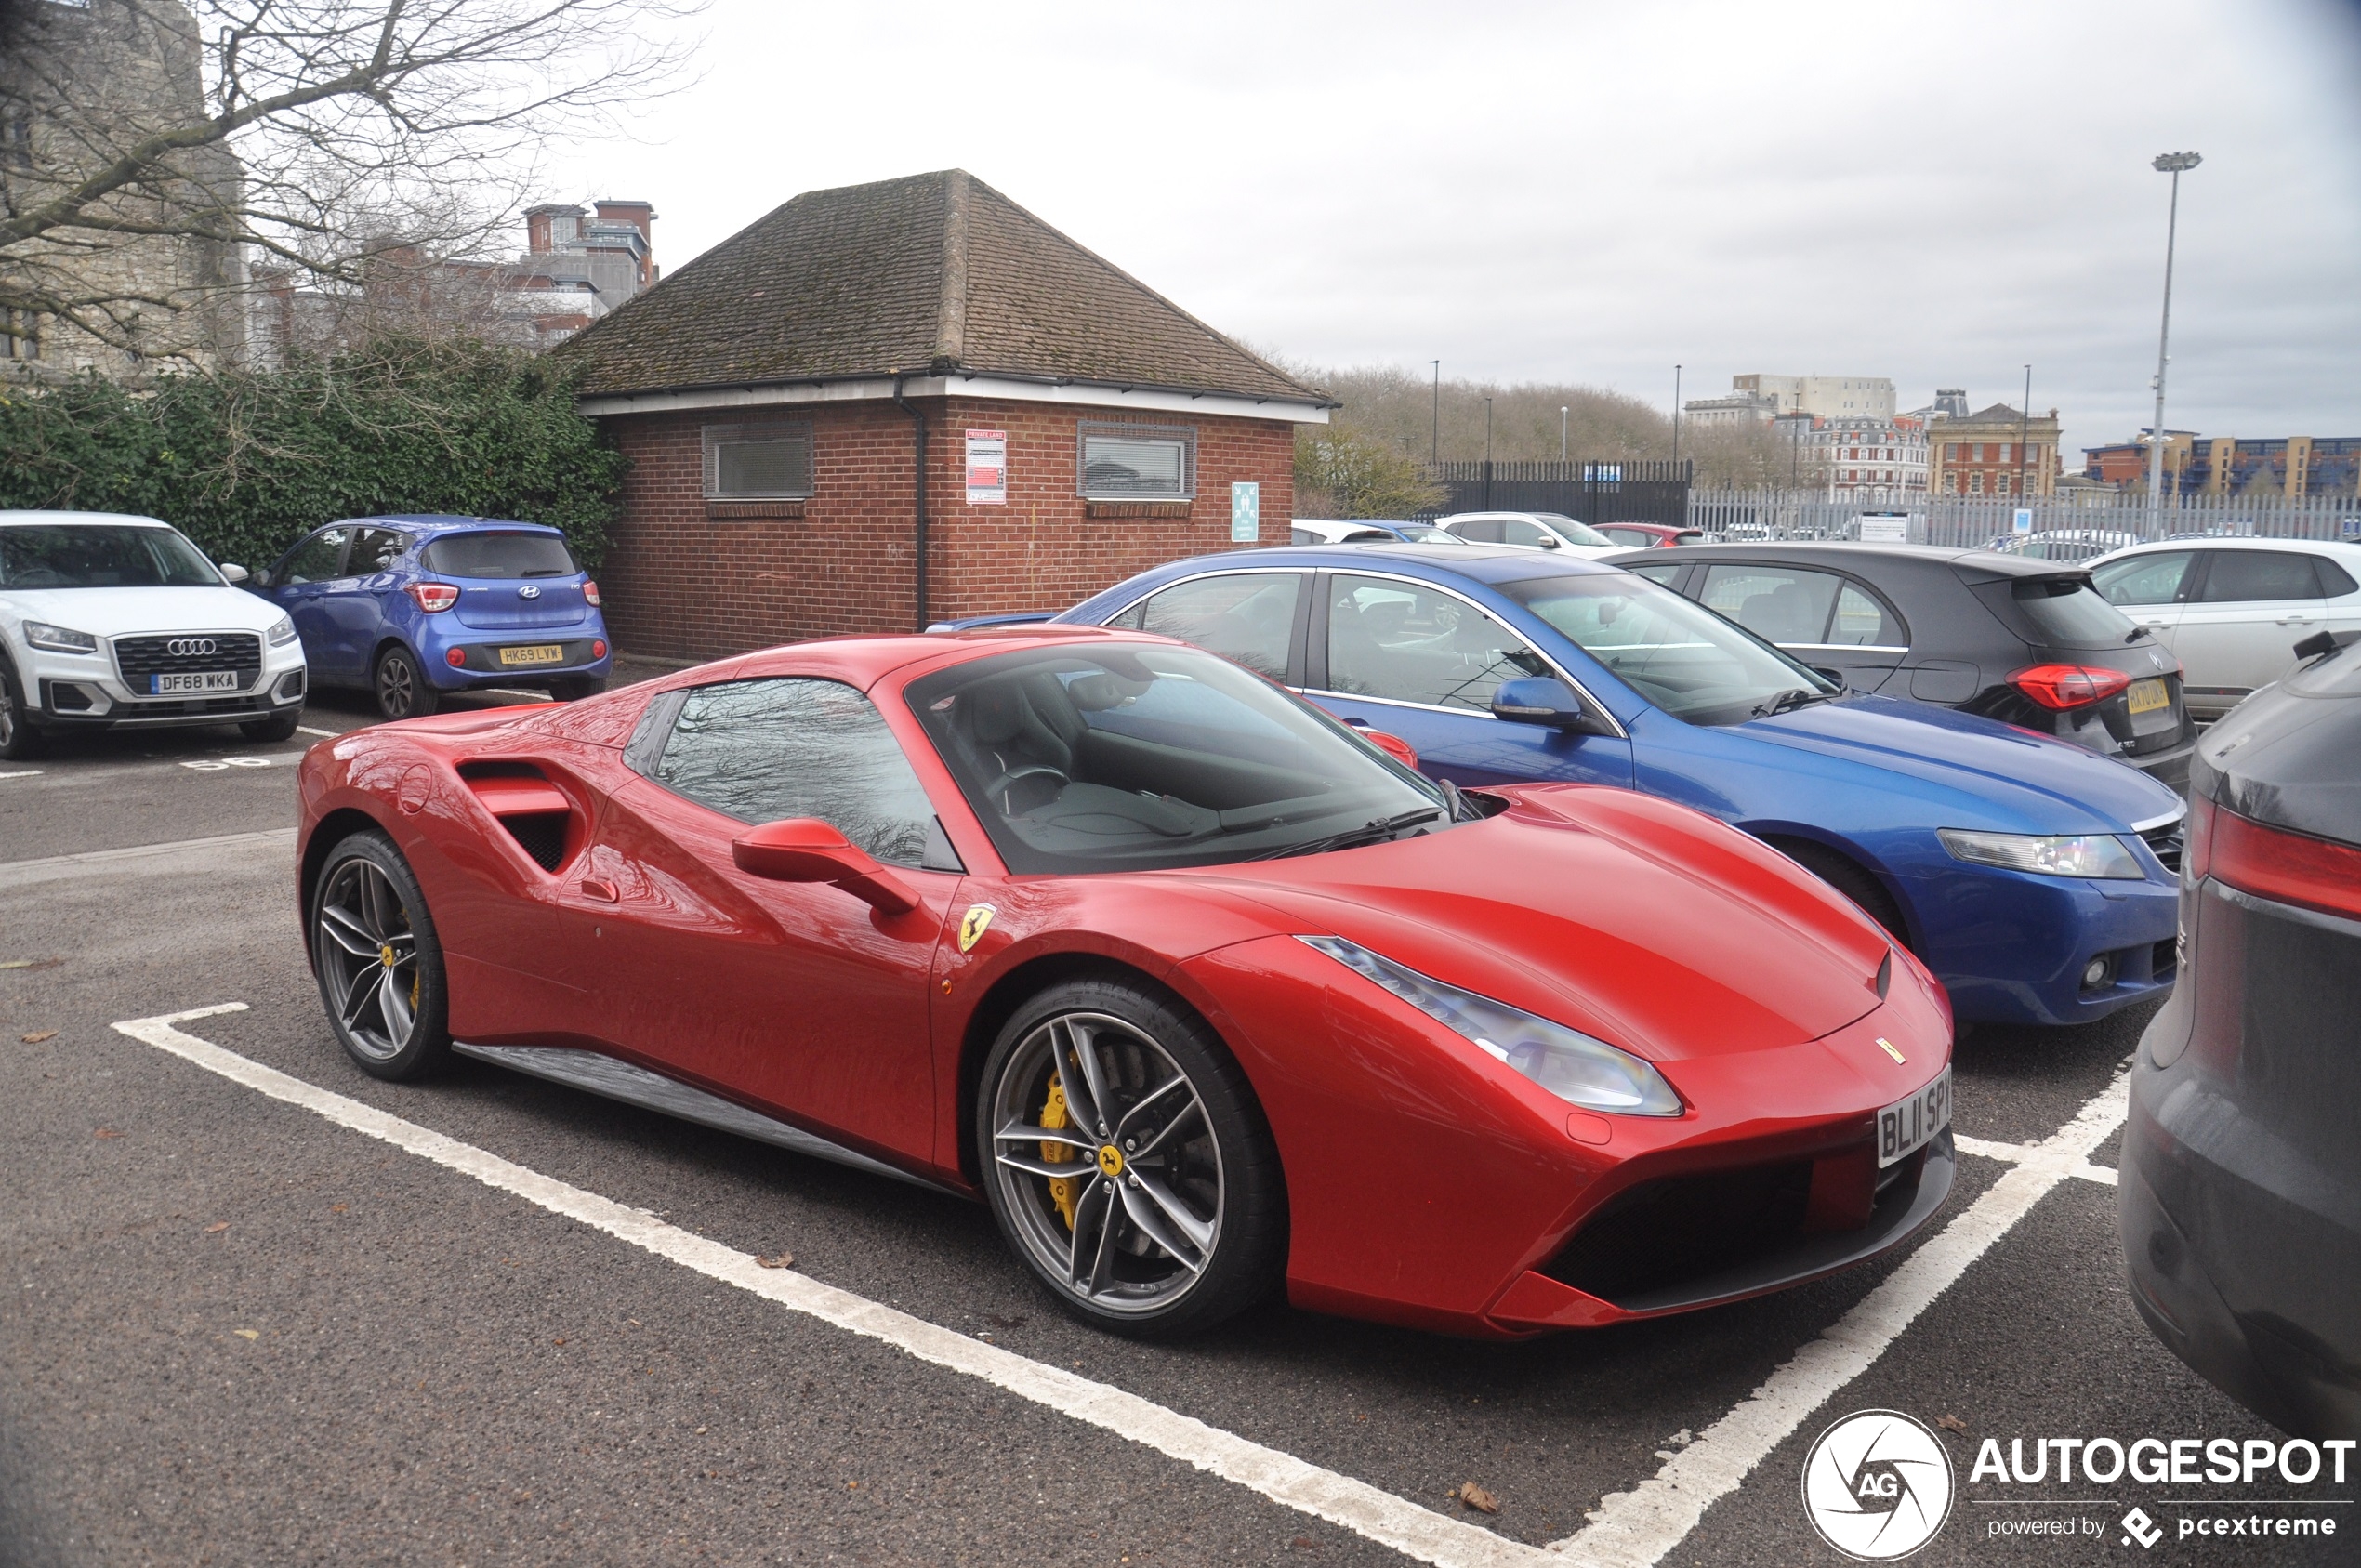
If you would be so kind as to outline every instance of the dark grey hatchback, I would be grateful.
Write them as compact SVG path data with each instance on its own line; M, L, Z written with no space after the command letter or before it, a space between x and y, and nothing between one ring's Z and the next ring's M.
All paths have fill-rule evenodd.
M2183 1361L2252 1410L2300 1437L2361 1439L2361 644L2328 653L2249 699L2207 734L2196 749L2181 898L2182 982L2144 1033L2131 1077L2130 1113L2118 1182L2119 1221L2134 1301L2153 1332Z
M1945 705L2051 735L2131 765L2176 788L2184 784L2195 731L2183 701L2181 664L2160 643L2094 591L2089 573L2079 565L1981 550L1840 541L1661 547L1603 558L1706 604L1804 663L1840 676L1852 690Z

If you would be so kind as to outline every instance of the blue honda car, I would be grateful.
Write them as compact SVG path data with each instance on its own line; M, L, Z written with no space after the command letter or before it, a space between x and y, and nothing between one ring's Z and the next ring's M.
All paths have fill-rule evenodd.
M394 515L347 520L313 531L249 585L284 608L300 635L313 684L368 689L385 718L398 719L433 713L445 693L481 688L546 690L564 701L604 691L612 657L596 583L580 568L559 529L525 522L441 515Z
M2172 983L2183 800L2138 771L2043 735L1926 705L1857 694L1710 611L1633 573L1590 561L1486 546L1346 545L1270 548L1182 560L1138 575L1053 618L1172 635L1221 653L1295 689L1349 723L1389 731L1412 744L1427 772L1467 786L1539 779L1633 786L1704 810L1778 847L1853 899L1943 979L1961 1020L2051 1024L2082 1023L2164 993Z

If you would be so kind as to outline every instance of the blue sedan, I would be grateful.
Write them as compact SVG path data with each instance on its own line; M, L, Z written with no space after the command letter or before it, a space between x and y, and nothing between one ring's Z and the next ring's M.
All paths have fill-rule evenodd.
M1944 980L1961 1020L2052 1024L2083 1023L2168 991L2172 982L2182 800L2134 770L2041 735L1945 709L1855 693L1709 611L1630 573L1593 562L1484 546L1351 545L1260 549L1179 561L1135 576L1055 617L1061 622L1128 626L1194 641L1298 690L1347 722L1394 733L1415 747L1427 771L1463 785L1554 779L1632 787L1693 806L1781 848L1866 909Z
M391 515L342 520L313 531L249 585L287 610L302 640L314 683L368 689L382 717L394 720L433 713L444 693L481 688L541 688L566 701L602 692L613 663L596 583L580 568L559 529L520 521L442 515Z

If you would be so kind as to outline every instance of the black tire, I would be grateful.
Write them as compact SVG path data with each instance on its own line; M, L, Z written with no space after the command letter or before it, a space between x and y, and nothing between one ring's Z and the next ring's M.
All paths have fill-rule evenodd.
M4 657L0 657L0 760L16 761L33 758L42 754L44 736L26 717L29 707L11 664Z
M380 832L366 829L339 841L324 858L308 902L310 946L318 985L332 1033L357 1066L379 1079L408 1082L434 1073L449 1060L446 975L435 927L417 882L395 845Z
M1880 882L1865 867L1842 852L1811 840L1783 837L1765 840L1839 891L1873 918L1903 947L1915 951L1906 926L1897 903Z
M397 645L387 648L377 658L372 676L372 690L380 716L389 721L430 715L438 709L441 693L428 681L415 659L406 648Z
M1278 1285L1286 1253L1286 1206L1283 1175L1267 1124L1246 1076L1214 1032L1177 999L1146 983L1107 978L1062 982L1033 997L1005 1025L986 1060L978 1090L975 1135L984 1188L1005 1239L1066 1311L1095 1327L1140 1338L1173 1338L1200 1332L1257 1303ZM1088 1087L1068 1108L1062 1079L1089 1074L1074 1049L1088 1048L1109 1104L1107 1120L1094 1123ZM1006 1127L1047 1129L1066 1116L1063 1141L1004 1136ZM1075 1177L1050 1176L1062 1163L1075 1166ZM1133 1144L1136 1166L1115 1145Z
M242 722L238 727L242 735L247 740L261 743L283 742L292 738L297 731L301 712L300 707L292 707L263 718Z
M603 677L574 677L560 679L552 683L552 695L560 702L574 702L603 693L607 688L607 679Z

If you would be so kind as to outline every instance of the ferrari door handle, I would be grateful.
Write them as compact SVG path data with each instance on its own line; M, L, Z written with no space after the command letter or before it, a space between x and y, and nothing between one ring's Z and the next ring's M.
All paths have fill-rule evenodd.
M585 876L579 884L582 894L587 899L612 903L619 902L619 891L614 883L603 879Z

